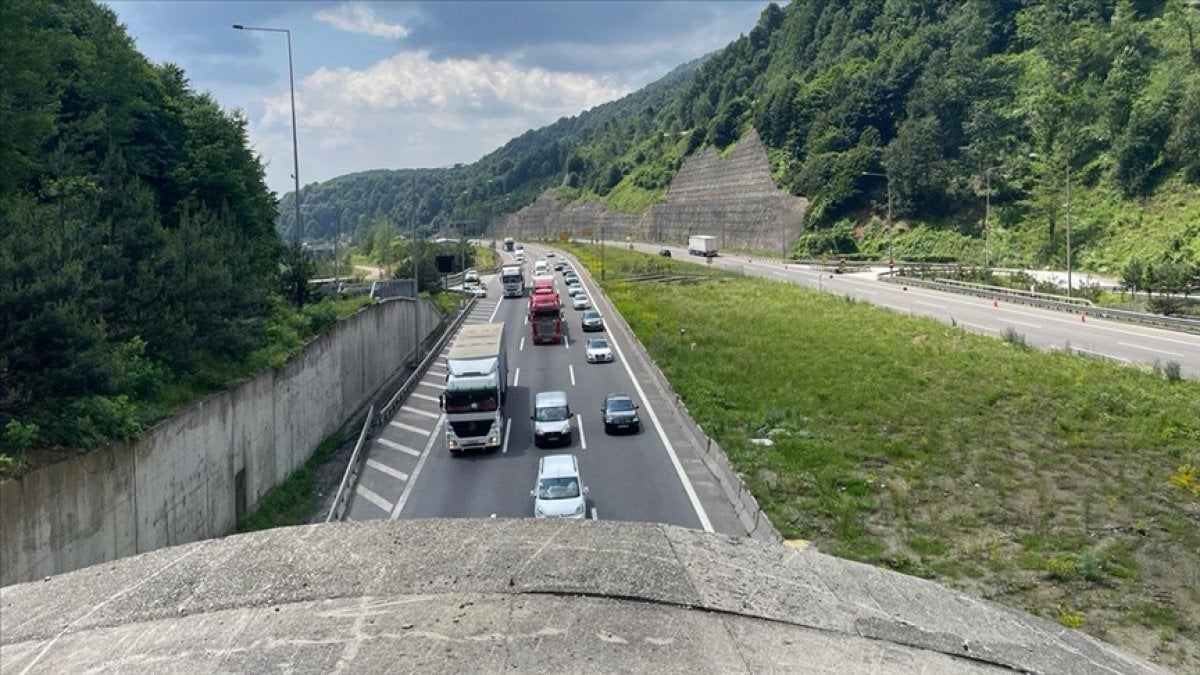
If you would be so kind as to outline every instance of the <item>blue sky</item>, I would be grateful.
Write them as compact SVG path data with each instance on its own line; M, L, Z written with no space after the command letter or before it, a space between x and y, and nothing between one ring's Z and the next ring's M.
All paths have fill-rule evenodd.
M625 95L664 75L677 65L724 46L752 28L767 0L552 2L308 2L111 0L105 3L115 11L142 53L155 62L173 62L184 68L196 90L210 92L223 107L244 109L250 121L250 140L266 162L269 187L281 193L291 190L291 135L286 44L283 34L233 30L231 24L289 28L292 32L299 123L300 175L305 184L352 172L378 168L438 167L472 162L520 134Z

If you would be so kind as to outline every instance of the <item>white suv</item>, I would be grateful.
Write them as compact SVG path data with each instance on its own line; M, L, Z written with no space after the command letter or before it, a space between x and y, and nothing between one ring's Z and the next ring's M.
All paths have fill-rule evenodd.
M586 517L586 496L589 490L582 483L576 456L571 454L545 456L540 460L537 479L534 489L530 493L534 500L534 517L539 518L561 518L582 519Z

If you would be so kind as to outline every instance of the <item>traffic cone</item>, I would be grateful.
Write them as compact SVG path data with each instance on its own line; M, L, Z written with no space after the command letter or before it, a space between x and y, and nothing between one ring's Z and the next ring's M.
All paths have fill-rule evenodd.
M902 288L903 291L907 291L907 286L905 286L903 287Z
M994 308L998 308L998 300L994 299L993 302L993 304Z
M1086 317L1085 315L1081 313L1080 315L1081 323L1086 323Z

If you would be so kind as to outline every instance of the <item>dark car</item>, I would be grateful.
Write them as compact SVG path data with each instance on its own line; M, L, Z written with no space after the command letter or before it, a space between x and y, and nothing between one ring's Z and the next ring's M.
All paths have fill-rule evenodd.
M563 259L559 259L554 262L553 267L554 271L562 271L566 268L566 263Z
M595 310L587 310L582 313L581 319L582 329L586 332L603 331L605 328L601 314Z
M659 250L659 256L666 257L672 257L672 252L668 249L664 248Z
M637 412L639 407L630 396L622 394L610 394L605 399L602 410L605 432L609 434L619 432L638 433L640 429L640 419Z

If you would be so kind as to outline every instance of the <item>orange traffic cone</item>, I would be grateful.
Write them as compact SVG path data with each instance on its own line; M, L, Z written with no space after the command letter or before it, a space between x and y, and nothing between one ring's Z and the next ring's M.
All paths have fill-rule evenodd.
M1086 317L1085 315L1081 313L1080 315L1081 323L1086 323Z
M907 286L905 286L901 289L904 291L907 291Z
M998 300L994 299L993 302L993 304L994 308L998 308Z

